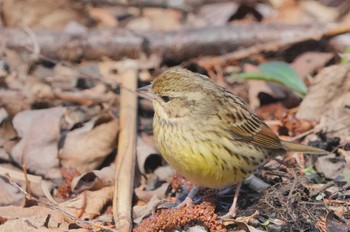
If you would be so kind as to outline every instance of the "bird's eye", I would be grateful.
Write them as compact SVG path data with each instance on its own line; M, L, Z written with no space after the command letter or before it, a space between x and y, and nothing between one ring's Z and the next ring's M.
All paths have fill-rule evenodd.
M161 98L165 103L169 102L170 98L167 96L161 96Z

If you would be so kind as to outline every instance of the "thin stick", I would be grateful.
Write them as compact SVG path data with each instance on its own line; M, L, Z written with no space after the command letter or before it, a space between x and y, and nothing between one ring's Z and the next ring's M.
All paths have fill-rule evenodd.
M126 88L121 88L120 101L120 130L118 146L118 152L116 160L115 192L113 198L113 213L116 226L119 232L129 232L132 228L131 207L132 203L133 185L135 165L136 141L136 134L137 130L136 126L137 108L137 95L129 90L133 90L136 91L137 85L137 66L136 62L128 60L121 66L126 68L122 72L121 79L122 85Z

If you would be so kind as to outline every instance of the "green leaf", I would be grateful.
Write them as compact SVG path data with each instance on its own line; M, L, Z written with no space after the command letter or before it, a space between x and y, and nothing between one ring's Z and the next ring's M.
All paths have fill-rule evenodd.
M327 195L325 193L321 193L317 195L315 199L318 201L320 201Z
M261 225L266 227L267 226L270 224L270 220L267 219L267 220L262 223L261 224Z
M305 175L309 175L316 174L317 173L313 166L311 165L307 167L302 170L304 174Z
M342 64L347 64L349 63L349 59L348 56L343 56L340 54L341 59L340 62ZM350 46L347 46L344 51L344 54L349 54L350 52Z
M294 69L290 67L288 63L282 62L276 61L278 62L269 62L259 65L259 68L261 72L257 73L245 73L237 74L233 76L234 78L245 79L250 79L261 80L278 83L292 90L301 97L305 95L307 91L307 88L304 83L301 79L297 74Z

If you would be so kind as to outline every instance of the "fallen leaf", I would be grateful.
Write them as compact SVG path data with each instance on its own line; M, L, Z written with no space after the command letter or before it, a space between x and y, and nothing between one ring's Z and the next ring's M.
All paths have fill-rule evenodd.
M296 115L297 118L316 121L316 122L320 122L319 128L326 132L330 136L339 137L345 142L350 132L350 108L349 110L350 102L350 64L341 64L339 65L334 65L323 69L316 77L306 96L303 100Z
M162 159L158 152L151 146L150 146L143 141L141 137L138 137L137 140L136 152L137 156L138 167L142 174L144 174L154 170L159 166L161 165L162 161Z
M308 15L314 18L314 20L325 22L335 22L338 18L340 15L340 11L334 7L330 7L321 2L317 1L301 1L300 3L305 15Z
M88 10L88 14L89 14L91 18L98 22L102 27L117 27L118 23L117 19L116 18L107 8L103 8L93 7L89 6L87 10Z
M169 181L176 172L171 166L167 165L165 166L161 166L157 168L154 172L154 173L160 181Z
M42 229L50 229L50 231L55 231L55 229L60 229L60 231L68 231L68 225L62 218L62 214L55 210L46 207L38 206L34 206L27 208L20 207L16 206L8 206L6 207L0 207L0 216L5 218L12 219L7 221L1 225L1 231L39 231Z
M55 1L47 1L35 0L23 1L17 0L13 1L11 0L7 0L3 2L3 8L5 12L3 16L7 26L17 27L21 27L25 25L32 28L41 28L58 29L62 29L68 22L73 21L84 22L85 17L83 11L76 7L75 8L73 3L69 0Z
M146 217L152 214L153 211L154 213L158 205L162 203L162 201L158 196L154 195L153 195L145 205L140 205L142 206L137 205L133 207L133 222L137 224L138 224Z
M21 165L25 164L28 169L34 173L42 175L49 178L60 178L61 176L58 166L59 166L57 155L58 151L58 143L60 139L60 120L66 109L62 107L56 107L42 110L32 110L24 111L16 115L13 120L13 124L21 140L13 148L11 154L14 160Z
M74 178L71 184L71 190L75 192L80 192L84 190L97 190L107 186L110 186L114 184L115 170L114 162L113 164L104 168L100 170L94 170L90 172L85 173L79 176Z
M113 150L116 145L116 140L119 126L118 123L118 119L112 117L108 115L104 115L87 123L82 127L69 132L68 132L63 145L59 152L59 158L63 167L73 167L81 173L91 171L97 168Z
M19 206L21 205L24 198L24 196L22 192L21 192L16 188L4 180L5 179L0 178L0 186L1 184L0 193L0 206L4 206L15 205Z
M339 176L345 176L347 175L346 181L350 181L350 169L346 167L346 162L343 161L335 156L335 154L331 154L326 156L318 157L318 158L315 163L315 168L317 172L321 173L327 178L332 180L338 177Z
M210 25L215 26L225 26L232 15L236 12L238 8L238 4L235 2L222 2L224 3L207 4L203 4L205 5L201 6L196 17L195 21L197 25L208 26Z
M2 106L0 109L0 122L1 124L4 120L5 119L8 117L8 112L7 114L6 108L5 110Z
M313 52L306 52L304 53L303 53L295 59L291 65L295 70L299 76L303 79L308 76L313 74L313 72L314 72L323 67L324 67L327 62L335 56L331 53Z
M103 84L99 84L91 88L80 91L72 92L74 91L65 91L57 90L54 92L56 97L60 98L61 100L68 101L80 104L86 106L91 106L95 104L104 103L109 102L107 103L111 103L114 102L116 98L114 93L107 91L107 87Z
M16 141L17 135L16 131L13 126L10 120L5 120L0 123L0 149L1 153L0 157L4 160L6 160L10 161L10 155L11 151L16 144L17 143Z
M92 219L101 214L101 212L104 207L109 202L113 199L114 186L110 186L94 191L86 191L80 194L77 197L65 202L59 204L59 207L64 211L69 212L81 218L86 219Z
M169 183L163 183L161 186L154 190L149 191L142 189L145 187L141 186L135 189L135 194L138 198L139 199L143 201L149 201L155 196L160 199L164 197L169 185Z
M349 230L349 228L347 224L339 220L336 219L338 219L334 211L330 211L327 215L326 218L326 222L327 232L348 232Z

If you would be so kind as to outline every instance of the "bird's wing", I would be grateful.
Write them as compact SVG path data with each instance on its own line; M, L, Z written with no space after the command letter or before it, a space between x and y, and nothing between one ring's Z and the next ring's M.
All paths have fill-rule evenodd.
M277 135L260 119L255 115L249 111L243 102L236 96L231 93L227 92L227 95L223 104L226 106L218 113L220 120L223 120L226 128L228 128L233 140L237 140L240 141L254 144L261 147L273 149L284 149Z

